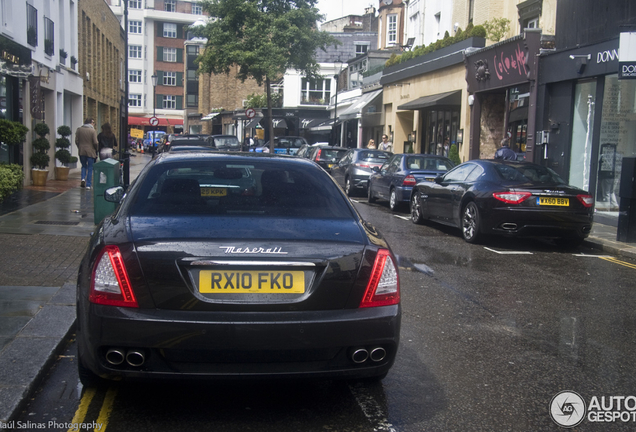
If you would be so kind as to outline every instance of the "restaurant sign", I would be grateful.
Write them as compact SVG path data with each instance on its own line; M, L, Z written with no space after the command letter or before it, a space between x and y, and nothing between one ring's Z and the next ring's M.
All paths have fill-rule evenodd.
M533 78L540 45L540 32L526 32L524 36L518 36L504 42L465 55L466 77L469 93L513 86L521 84Z

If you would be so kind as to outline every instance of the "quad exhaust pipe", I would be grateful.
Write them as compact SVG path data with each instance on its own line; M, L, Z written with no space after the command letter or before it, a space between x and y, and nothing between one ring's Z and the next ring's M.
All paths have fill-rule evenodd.
M142 366L145 362L145 355L142 350L132 349L126 352L122 349L116 348L110 348L107 352L105 357L108 363L112 365L117 366L123 364L125 360L127 364L133 367L137 367Z
M355 348L352 350L351 359L355 364L361 364L365 362L370 359L373 362L379 362L383 361L386 357L386 350L382 347L373 347L370 351L365 348Z

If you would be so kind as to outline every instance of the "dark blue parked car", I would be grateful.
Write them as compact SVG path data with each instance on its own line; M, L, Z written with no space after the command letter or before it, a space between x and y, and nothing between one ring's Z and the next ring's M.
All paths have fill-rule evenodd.
M432 181L438 176L455 166L448 158L427 154L396 154L387 162L379 168L373 168L373 174L369 177L368 196L369 202L374 202L378 198L388 200L391 210L396 210L404 204L408 204L413 186L424 180Z

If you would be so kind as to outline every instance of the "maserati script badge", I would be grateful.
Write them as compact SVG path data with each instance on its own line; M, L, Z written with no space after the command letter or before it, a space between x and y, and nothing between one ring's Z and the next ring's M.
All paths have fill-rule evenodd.
M283 252L281 247L265 248L260 247L256 248L244 247L244 248L232 246L221 246L218 248L224 249L226 254L274 254L278 255L283 254L287 254L287 252Z

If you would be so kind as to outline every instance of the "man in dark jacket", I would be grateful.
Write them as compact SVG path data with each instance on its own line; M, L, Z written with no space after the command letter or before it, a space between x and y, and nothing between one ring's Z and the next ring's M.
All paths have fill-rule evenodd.
M91 188L92 184L93 168L93 164L97 158L98 144L97 134L94 127L96 122L91 118L86 118L84 125L76 129L75 142L78 147L81 166L81 187Z
M517 161L517 157L516 153L509 147L508 139L507 138L501 141L501 146L496 152L494 158L498 159Z

